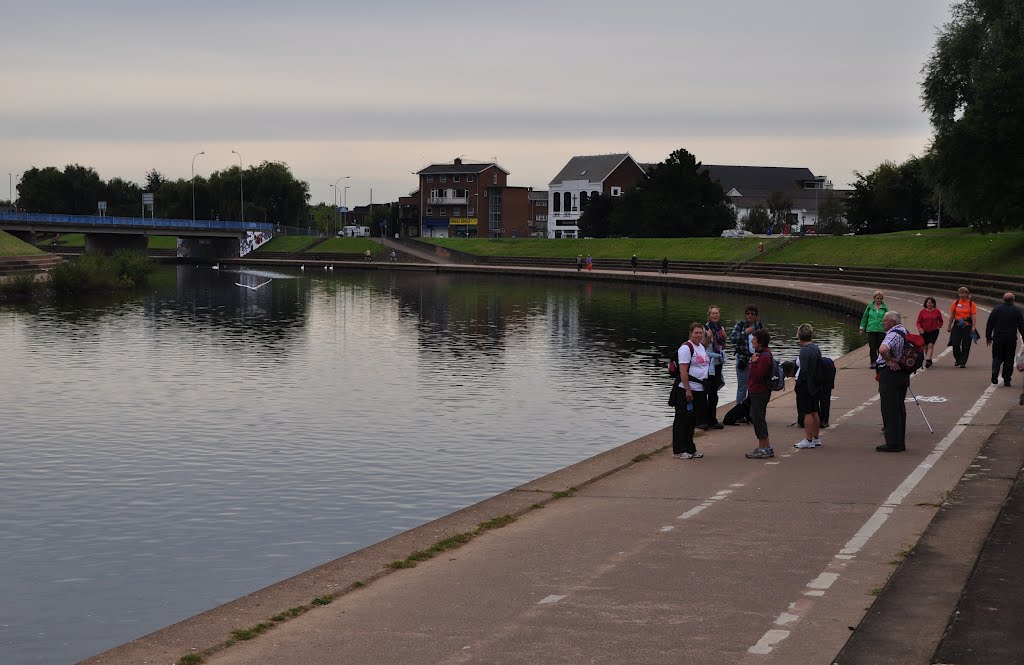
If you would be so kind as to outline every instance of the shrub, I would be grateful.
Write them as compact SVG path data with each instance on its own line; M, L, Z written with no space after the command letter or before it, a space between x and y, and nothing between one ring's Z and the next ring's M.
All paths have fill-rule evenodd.
M51 270L52 283L57 293L68 294L107 291L136 287L145 284L153 268L153 262L141 253L127 250L120 250L111 256L88 252L74 259L60 263Z
M37 281L34 273L17 273L0 281L0 296L9 299L18 299L31 298L42 287Z

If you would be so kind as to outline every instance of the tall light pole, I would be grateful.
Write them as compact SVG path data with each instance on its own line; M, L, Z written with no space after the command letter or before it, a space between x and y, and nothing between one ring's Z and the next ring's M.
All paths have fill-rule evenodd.
M195 184L194 180L195 178L194 165L196 157L200 156L205 154L205 151L201 151L192 157L192 219L194 223L196 219L195 194Z
M230 151L239 157L240 173L240 222L244 224L244 189L242 173L243 166L242 165L242 159L241 154L234 150Z
M337 203L338 183L343 179L349 179L351 176L343 176L338 178L332 186L334 190L335 197L334 198L335 225L337 228L338 220L337 216L338 214L337 207ZM328 228L328 236L330 236L330 231ZM343 189L347 190L349 188L347 186Z
M347 223L347 191L350 187L346 185L343 189L343 207L345 208L345 212L343 214L343 221Z

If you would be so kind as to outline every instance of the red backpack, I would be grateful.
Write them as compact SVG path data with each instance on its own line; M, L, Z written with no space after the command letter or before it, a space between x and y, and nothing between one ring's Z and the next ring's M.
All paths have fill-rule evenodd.
M895 330L896 334L900 335L904 339L903 351L900 357L895 358L902 370L907 373L914 373L924 365L924 338L920 335L908 333L903 333L899 330Z

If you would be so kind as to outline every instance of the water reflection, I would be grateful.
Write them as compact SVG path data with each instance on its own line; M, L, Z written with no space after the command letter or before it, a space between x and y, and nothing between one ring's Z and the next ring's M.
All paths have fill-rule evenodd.
M703 320L708 304L718 303L729 326L747 302L732 296L641 286L399 272L233 271L186 266L162 269L146 293L0 308L0 356L5 378L0 404L6 417L0 463L0 558L5 562L0 641L5 663L46 663L78 660L667 425L665 353L678 345L690 320ZM854 322L783 302L759 302L779 357L795 355L794 328L805 320L815 323L824 351L835 355L858 344ZM273 281L256 291L234 285L260 283Z

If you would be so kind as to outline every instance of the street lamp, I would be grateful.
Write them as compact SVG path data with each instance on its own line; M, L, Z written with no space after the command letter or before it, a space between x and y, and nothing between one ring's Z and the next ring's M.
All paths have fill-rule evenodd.
M338 222L337 215L337 203L338 183L343 179L349 179L351 176L342 176L337 179L333 185L331 185L334 189L334 198L335 226L337 227ZM343 189L347 190L349 188L347 186ZM330 235L330 231L328 228L328 235Z
M347 191L350 187L346 185L343 189L343 202L342 206L345 208L345 212L343 214L343 222L347 222Z
M244 188L242 174L242 159L241 155L236 151L231 149L231 152L237 155L239 159L240 171L240 222L244 224Z
M196 219L195 194L195 184L194 180L195 178L194 165L196 157L200 156L205 154L205 151L201 151L192 157L192 219L194 223Z

